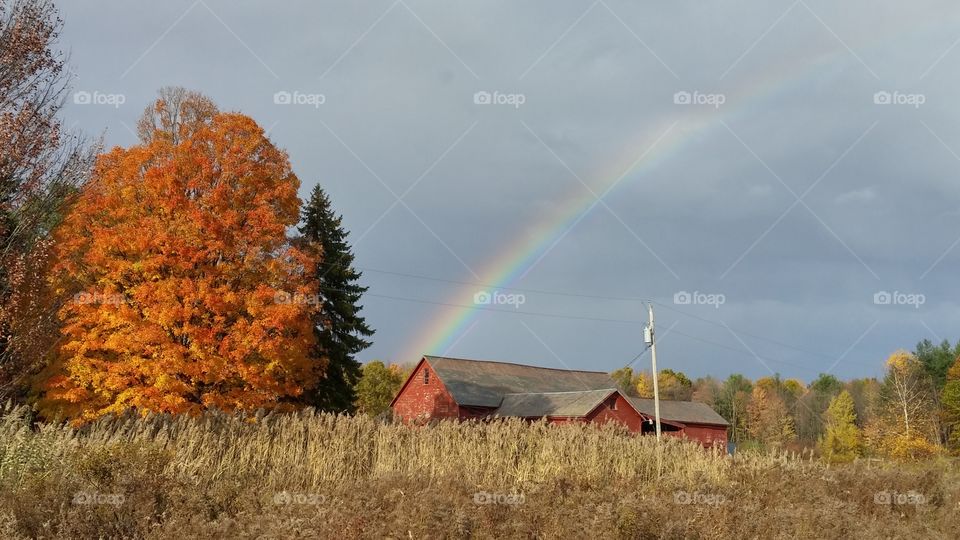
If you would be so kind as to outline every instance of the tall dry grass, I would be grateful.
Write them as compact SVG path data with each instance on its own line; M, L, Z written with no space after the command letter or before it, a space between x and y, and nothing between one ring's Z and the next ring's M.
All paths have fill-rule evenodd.
M243 418L214 413L197 418L157 416L104 419L77 430L62 424L33 424L27 409L7 409L0 414L0 538L148 538L191 537L487 538L520 537L718 538L731 536L793 538L907 536L951 538L960 525L956 510L960 501L956 465L935 461L903 468L858 464L832 468L795 454L744 453L734 457L708 452L693 444L671 439L658 446L653 438L633 436L613 426L531 424L515 421L488 423L446 423L416 428L357 417L302 413ZM877 493L923 495L923 504L877 504ZM508 497L508 504L477 503L478 491Z
M210 414L199 418L160 416L109 418L79 429L48 425L32 431L25 409L9 411L0 422L0 479L15 481L26 472L65 460L92 448L137 444L171 456L164 472L202 484L257 472L262 488L278 490L398 475L432 479L453 476L472 484L517 487L556 478L587 482L615 479L648 481L659 478L682 484L723 481L731 462L718 452L708 452L693 444L671 439L658 449L652 438L634 436L612 425L603 427L576 424L557 426L512 420L492 423L442 422L434 426L417 428L360 417L319 414L308 411L292 414L268 415L249 419L223 414Z

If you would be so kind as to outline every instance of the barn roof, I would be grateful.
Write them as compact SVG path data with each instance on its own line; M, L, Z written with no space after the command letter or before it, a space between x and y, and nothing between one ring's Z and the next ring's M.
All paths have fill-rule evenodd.
M615 382L604 372L566 370L531 366L503 362L483 361L431 356L424 356L455 401L461 406L498 407L506 394L537 394L563 392L579 392L591 390L602 390L615 388Z
M593 410L604 400L618 390L612 388L598 390L534 393L514 393L505 395L496 416L505 417L539 418L547 416L552 417L584 417Z
M660 399L660 415L662 419L675 421L677 422L728 426L730 424L709 406L703 403L688 401L677 401ZM640 413L650 417L654 417L654 399L628 397L628 399Z

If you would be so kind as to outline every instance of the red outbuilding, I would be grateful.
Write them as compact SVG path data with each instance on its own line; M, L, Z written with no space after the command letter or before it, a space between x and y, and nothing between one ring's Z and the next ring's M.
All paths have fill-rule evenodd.
M402 420L409 422L448 418L469 419L516 417L533 420L544 418L551 423L580 422L602 423L619 422L634 432L648 434L654 431L653 400L628 397L618 390L614 381L605 372L554 369L510 363L426 356L420 361L391 404L394 414ZM691 438L706 446L726 446L728 423L707 405L695 402L661 400L661 427L664 435Z

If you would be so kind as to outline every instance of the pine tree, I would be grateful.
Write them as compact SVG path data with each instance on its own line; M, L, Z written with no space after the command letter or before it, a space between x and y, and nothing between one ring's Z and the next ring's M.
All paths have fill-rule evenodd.
M960 357L954 363L947 373L945 385L941 394L941 402L943 409L943 419L947 427L949 435L948 442L952 450L956 451L960 450Z
M825 428L825 433L820 442L820 450L825 461L833 463L850 462L861 453L861 433L856 424L856 416L853 398L847 390L844 390L831 401L824 416Z
M314 321L314 330L317 340L314 357L319 362L327 360L326 372L316 387L304 396L304 403L320 410L338 412L353 412L356 407L355 386L361 376L361 366L353 357L372 344L364 338L372 336L374 332L359 313L363 307L357 303L367 288L356 284L362 274L353 268L354 255L347 239L347 233L342 226L342 217L335 214L328 197L320 186L316 186L302 213L301 240L322 255L322 261L316 266L314 278L320 292L320 308Z

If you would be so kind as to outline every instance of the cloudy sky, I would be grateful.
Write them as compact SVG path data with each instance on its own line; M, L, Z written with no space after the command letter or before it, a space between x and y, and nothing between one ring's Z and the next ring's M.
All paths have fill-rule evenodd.
M808 380L825 371L843 378L878 375L887 354L919 341L960 338L955 279L960 250L960 103L960 12L947 0L914 2L797 0L704 2L536 1L425 2L410 0L357 2L194 0L174 1L60 1L77 92L66 109L68 122L117 146L136 142L131 127L159 88L173 84L205 92L223 108L250 114L290 156L305 195L318 182L327 190L350 232L367 292L364 313L378 334L360 360L411 361L426 353L605 371L621 367L644 350L645 299L655 302L659 365L697 375L780 375ZM635 365L649 366L648 352Z

